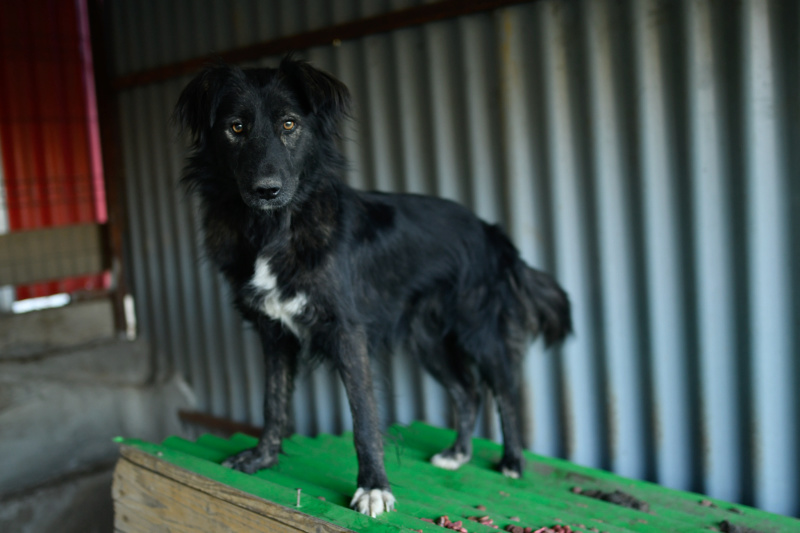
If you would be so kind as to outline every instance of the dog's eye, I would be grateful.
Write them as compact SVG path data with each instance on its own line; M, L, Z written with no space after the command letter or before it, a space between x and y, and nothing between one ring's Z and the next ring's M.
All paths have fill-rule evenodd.
M242 122L236 121L231 124L231 129L234 133L239 134L243 132L244 128L244 126Z
M295 129L296 123L292 120L288 120L284 121L282 126L285 131L291 131Z

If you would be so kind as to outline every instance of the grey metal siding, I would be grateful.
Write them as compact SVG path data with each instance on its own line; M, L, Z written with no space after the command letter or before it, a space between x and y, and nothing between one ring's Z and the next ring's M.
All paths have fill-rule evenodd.
M503 223L527 261L555 274L571 293L577 334L553 354L534 344L525 366L528 443L535 451L788 514L800 514L800 278L800 2L789 0L623 0L542 0L515 7L308 50L300 54L341 79L352 89L357 120L348 126L344 150L353 165L348 180L357 187L438 194L467 204L487 220ZM142 334L154 342L162 369L179 369L194 386L203 410L260 425L260 352L255 334L241 326L229 304L227 290L203 258L194 206L176 186L185 150L167 121L186 77L123 91L120 100L130 216L129 253ZM121 0L111 3L117 74L121 75L191 57L402 8L419 2L362 0L165 2ZM376 362L379 406L386 421L449 423L449 405L440 387L402 355L389 362ZM338 432L352 425L343 389L329 369L322 368L300 380L293 402L299 432ZM487 406L477 433L499 439L497 419ZM274 65L278 58L266 58L258 64Z

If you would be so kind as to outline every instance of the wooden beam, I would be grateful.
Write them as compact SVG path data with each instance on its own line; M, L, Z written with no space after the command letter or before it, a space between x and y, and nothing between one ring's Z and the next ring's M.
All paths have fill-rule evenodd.
M347 22L340 24L229 50L215 54L201 56L117 77L112 84L117 91L162 81L195 72L214 58L231 63L240 63L306 49L317 46L330 46L344 41L448 19L533 1L534 0L445 0L438 2L426 4Z
M104 181L108 216L107 226L106 251L112 273L111 297L116 331L132 336L133 324L129 324L130 317L126 316L125 299L129 293L129 286L124 258L124 237L128 227L127 204L125 192L125 178L121 150L122 142L118 98L112 87L112 80L109 74L109 60L105 53L112 47L111 37L107 30L110 26L104 0L86 0L87 4L92 52L98 120L100 124L100 141L102 153Z
M214 416L206 413L195 411L180 410L178 414L181 421L201 427L210 430L223 433L229 435L236 433L241 433L259 438L262 432L262 428L257 427Z

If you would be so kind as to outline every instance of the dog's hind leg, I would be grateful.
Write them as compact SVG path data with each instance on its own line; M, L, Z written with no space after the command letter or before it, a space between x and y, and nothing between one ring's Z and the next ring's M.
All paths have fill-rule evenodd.
M449 470L456 470L471 459L472 451L472 445L471 441L481 397L474 391L464 388L459 385L451 385L446 388L453 402L456 413L456 425L457 435L454 444L447 449L433 456L430 461L437 467Z
M498 467L501 472L508 477L519 478L522 474L524 463L522 455L521 418L519 408L519 385L508 386L494 392L500 413L504 445L504 454Z
M265 392L263 408L264 418L264 427L257 446L234 455L224 461L222 465L247 473L253 473L261 469L267 468L277 463L281 447L281 441L290 425L289 403L292 395L294 378L296 372L299 343L294 337L284 331L278 322L259 317L258 327L264 351L265 369Z
M340 330L333 339L326 339L325 345L332 351L331 355L343 382L348 398L353 420L354 441L358 463L357 489L351 501L351 508L361 513L374 517L386 511L394 509L395 499L390 490L384 464L383 443L378 421L378 416L372 385L370 364L366 336L360 328L350 327L348 331Z
M503 436L504 452L498 468L506 477L519 478L522 474L524 463L522 455L522 422L520 410L520 393L521 357L512 357L504 363L498 363L490 365L484 365L480 372L489 385L495 398L499 411Z
M469 461L472 454L472 435L481 401L481 395L477 376L474 371L471 358L450 340L434 351L444 354L445 358L439 358L428 355L420 354L419 358L431 375L445 387L451 399L454 409L457 435L454 444L445 450L433 456L430 461L435 466L449 470L456 470Z

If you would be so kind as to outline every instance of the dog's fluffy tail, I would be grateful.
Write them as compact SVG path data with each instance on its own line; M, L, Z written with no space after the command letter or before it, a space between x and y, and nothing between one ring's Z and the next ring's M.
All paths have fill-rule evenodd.
M533 332L542 334L547 345L561 341L572 332L572 323L570 302L567 294L550 275L532 268L519 261L516 266L514 289L517 294L517 299L523 304L528 330Z
M571 305L567 294L551 276L528 266L520 257L518 251L498 225L483 224L488 239L496 250L501 267L506 273L507 282L505 286L510 288L510 301L505 300L513 326L509 332L517 341L523 343L525 338L542 334L547 345L561 341L572 332Z

